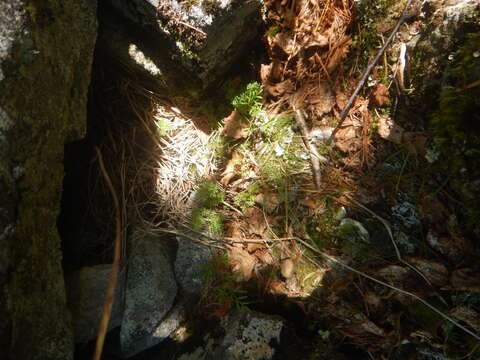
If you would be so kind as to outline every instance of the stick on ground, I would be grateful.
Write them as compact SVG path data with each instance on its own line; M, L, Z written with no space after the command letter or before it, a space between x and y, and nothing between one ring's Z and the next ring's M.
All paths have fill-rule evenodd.
M340 115L339 122L333 131L328 141L330 143L335 137L335 135L341 127L350 109L353 105L356 98L363 87L366 81L388 46L403 23L408 17L407 14L407 10L411 4L412 0L408 0L404 8L400 17L390 35L382 47L377 54L373 61L369 64L357 86L350 98L347 104L342 111Z

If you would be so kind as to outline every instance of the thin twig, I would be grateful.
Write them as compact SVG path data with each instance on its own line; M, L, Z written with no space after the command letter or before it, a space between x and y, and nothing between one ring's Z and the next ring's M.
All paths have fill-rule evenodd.
M297 241L298 241L306 247L321 256L343 267L348 270L353 272L365 278L375 282L386 287L411 297L419 301L433 311L439 315L443 318L467 333L475 338L475 339L480 340L480 336L471 331L459 323L454 319L436 308L423 299L416 295L408 291L398 288L383 281L375 278L346 264L311 245L303 239L297 237ZM316 262L312 259L310 259L315 265L321 267L321 265Z
M313 176L316 189L320 191L321 183L321 169L320 162L327 162L327 159L319 154L317 149L310 139L309 135L309 131L304 118L302 111L298 109L294 109L294 115L296 123L299 128L302 135L302 138L307 149L310 153L310 156Z
M220 245L215 244L210 242L203 241L199 239L189 235L185 233L180 232L161 228L160 228L156 230L156 231L164 233L171 234L182 237L184 237L192 241L203 245L209 247L213 247L219 249L225 249L225 247ZM206 237L203 233L202 235Z
M329 138L328 142L332 142L335 137L335 135L341 127L346 117L356 98L363 87L366 81L388 46L403 23L408 17L406 15L406 11L411 4L412 0L408 0L404 8L400 17L390 35L382 47L377 54L373 61L369 64L357 86L350 98L347 104L344 108L340 114L338 125L335 128Z
M207 34L202 30L192 25L182 21L178 20L178 23L190 28L196 31L205 36L207 36Z
M114 258L112 266L112 271L103 308L102 316L99 327L93 360L100 360L103 348L105 338L113 304L115 291L117 285L119 273L121 253L122 227L122 216L118 199L114 188L110 178L105 168L102 155L98 147L95 147L96 151L102 173L112 196L116 213L116 233L114 251Z

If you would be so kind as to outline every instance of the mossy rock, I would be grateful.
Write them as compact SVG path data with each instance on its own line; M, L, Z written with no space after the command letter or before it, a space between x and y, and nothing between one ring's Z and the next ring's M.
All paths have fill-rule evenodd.
M0 267L0 302L2 321L0 327L0 353L10 359L73 359L73 336L66 304L59 237L56 226L62 189L64 143L84 136L86 125L86 104L96 32L96 6L94 1L86 0L68 2L53 0L47 2L35 0L24 1L12 0L0 3L0 42L7 45L0 52L0 197L8 200L0 202L0 212L8 215L2 218L0 258L9 258L8 267Z

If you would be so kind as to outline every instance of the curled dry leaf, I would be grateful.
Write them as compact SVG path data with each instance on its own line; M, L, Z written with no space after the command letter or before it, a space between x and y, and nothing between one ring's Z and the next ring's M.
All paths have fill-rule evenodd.
M309 104L312 111L319 116L323 115L331 111L335 103L335 98L333 93L328 84L324 83L320 83L315 86L308 97L307 100Z
M267 93L271 96L274 97L278 97L283 95L289 92L293 89L293 84L291 80L287 80L278 83L274 83L268 82L264 84L264 88Z
M336 304L327 306L325 310L331 315L343 321L345 325L341 327L351 334L360 334L369 333L381 337L385 336L385 331L368 319L366 315L353 309L346 303Z
M246 218L248 225L249 232L256 235L263 236L265 232L267 226L262 212L259 208L255 207L250 207L245 210L244 214Z
M437 262L419 258L410 257L405 259L409 263L417 268L432 284L437 286L441 286L445 285L448 281L448 271L446 267L442 264Z
M293 55L295 48L294 44L293 37L290 32L280 32L274 37L271 45L274 53L278 56L283 57L287 57Z
M229 137L236 139L245 138L248 136L247 129L249 125L243 122L239 112L237 110L233 110L229 116L223 119L224 124L225 124L223 129L221 135Z
M263 209L268 213L271 213L275 211L275 210L279 205L281 200L279 195L278 193L265 191L265 192L261 193L256 196L255 200L258 204L262 205Z
M480 329L480 314L472 308L464 306L458 306L456 307L450 311L450 315L455 318L466 323L467 324L472 328L478 332Z
M465 291L480 292L480 279L478 275L479 273L478 269L466 268L461 268L463 269L458 269L453 272L450 278L450 286L441 289L449 289L461 291Z
M222 173L222 177L220 181L221 185L227 186L230 182L236 175L237 174L235 168L235 167L239 162L241 158L241 156L237 151L233 151L231 159L228 162L225 169Z
M235 238L235 239L239 239L243 238L242 229L242 222L233 220L227 223L226 227L225 232L226 237Z
M371 98L374 104L381 107L388 103L389 99L389 92L386 86L380 83L378 83L375 87L371 95Z
M233 271L239 275L239 281L247 281L251 279L256 262L255 257L250 254L239 246L234 246L229 249L229 260Z

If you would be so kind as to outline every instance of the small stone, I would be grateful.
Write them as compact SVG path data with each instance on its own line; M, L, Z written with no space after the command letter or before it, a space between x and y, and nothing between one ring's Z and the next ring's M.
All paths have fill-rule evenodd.
M365 228L360 222L353 219L348 218L344 218L340 224L340 232L346 237L353 237L358 239L364 242L369 243L370 239L369 233ZM349 240L355 240L354 238Z
M291 258L287 258L287 259L282 260L280 265L281 271L282 276L286 279L288 279L292 277L294 273L294 263L292 259Z

